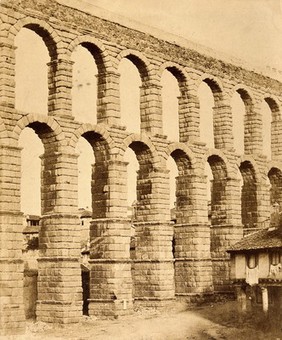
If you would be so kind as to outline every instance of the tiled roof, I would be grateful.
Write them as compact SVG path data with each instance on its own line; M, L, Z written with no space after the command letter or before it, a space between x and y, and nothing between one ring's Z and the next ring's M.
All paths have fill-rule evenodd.
M35 215L26 215L26 220L32 220L39 221L41 218L41 216Z
M239 252L251 250L269 249L274 248L282 248L282 227L279 228L265 229L248 235L232 246L227 252Z
M23 233L26 234L30 234L39 233L39 226L28 226L24 228Z
M83 210L82 212L81 210L80 217L81 218L93 217L92 216L92 211L87 210Z

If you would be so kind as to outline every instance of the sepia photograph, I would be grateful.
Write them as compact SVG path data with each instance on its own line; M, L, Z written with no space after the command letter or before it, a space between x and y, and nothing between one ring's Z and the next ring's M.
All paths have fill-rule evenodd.
M0 0L0 340L66 339L88 340L282 340L282 0Z

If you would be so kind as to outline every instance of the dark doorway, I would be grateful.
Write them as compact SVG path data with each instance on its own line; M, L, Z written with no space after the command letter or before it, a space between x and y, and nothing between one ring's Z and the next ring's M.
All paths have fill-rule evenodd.
M89 303L88 299L90 298L90 291L89 286L90 276L90 272L88 271L82 271L82 281L83 299L83 315L89 315L88 307Z

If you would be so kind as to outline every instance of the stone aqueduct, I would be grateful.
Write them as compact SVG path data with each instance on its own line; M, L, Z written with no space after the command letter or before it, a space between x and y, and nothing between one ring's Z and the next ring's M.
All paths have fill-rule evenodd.
M92 190L93 196L93 219L90 232L90 315L108 317L131 313L133 304L156 308L164 307L176 298L190 299L195 296L229 291L229 260L225 250L243 235L243 226L251 214L255 225L260 226L269 216L270 202L282 203L282 135L278 133L282 127L280 111L282 84L275 80L123 26L59 4L55 1L15 0L3 1L0 6L0 118L0 218L0 335L23 331L25 324L23 305L22 215L20 208L21 150L18 145L19 134L26 127L31 127L41 139L45 150L42 159L42 224L39 236L40 248L38 283L37 317L39 321L57 323L76 323L82 314L81 275L79 260L80 250L77 209L77 156L75 149L78 140L82 135L92 146L96 161L93 170ZM15 106L15 37L23 27L33 30L43 39L49 51L48 76L48 116L16 111ZM98 80L97 125L85 124L75 120L72 114L72 51L80 44L91 52L98 67ZM142 81L140 92L141 134L130 134L120 123L118 66L122 58L127 58L138 67ZM163 134L160 78L165 68L177 78L180 90L179 105L179 142L170 142ZM128 147L135 152L140 168L137 181L136 253L134 261L130 260L130 222L127 218L126 186L127 180L127 165L123 156ZM215 149L209 149L199 139L199 104L197 90L202 80L209 85L214 95L214 123ZM234 152L230 99L237 90L245 104L245 155L239 155ZM272 112L271 138L272 160L268 161L262 153L262 118L259 104L266 100ZM165 161L171 155L178 167L176 198L176 225L171 225L169 210L169 175ZM207 179L203 172L206 161L210 164L213 175L211 220L208 219L206 191ZM237 174L239 168L244 182L242 189ZM134 262L134 276L130 269ZM174 236L174 253L171 247Z

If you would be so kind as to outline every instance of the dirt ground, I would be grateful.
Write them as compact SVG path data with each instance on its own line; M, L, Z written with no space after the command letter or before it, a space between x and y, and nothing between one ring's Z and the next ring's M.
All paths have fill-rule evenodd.
M197 308L193 310L185 310L181 309L164 313L144 311L140 312L136 312L132 315L114 320L96 320L89 317L83 317L82 321L77 325L70 325L62 327L54 327L50 325L38 322L28 321L27 326L26 334L21 336L7 337L5 339L17 340L48 339L66 339L85 340L89 339L102 340L113 340L117 339L122 340L181 340L185 339L192 340L239 340L243 339L252 340L282 340L277 334L271 333L265 333L244 323L237 325L231 322L227 323L224 317L219 317L226 307L207 306L203 308ZM216 322L211 321L216 314ZM229 313L224 313L225 317Z

